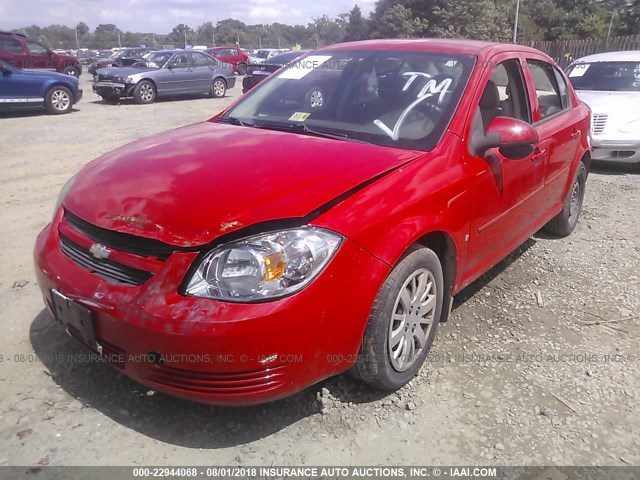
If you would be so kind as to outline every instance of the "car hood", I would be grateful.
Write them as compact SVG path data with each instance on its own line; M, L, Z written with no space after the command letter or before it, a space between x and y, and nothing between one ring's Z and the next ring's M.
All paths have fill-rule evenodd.
M189 247L206 244L222 235L259 222L303 217L366 181L392 170L424 153L268 130L205 122L142 139L108 153L87 165L77 176L64 202L65 208L92 224L108 229L159 240L176 246Z
M617 114L615 116L640 118L640 92L592 91L594 90L577 90L576 92L580 100L586 103L591 109L594 114Z

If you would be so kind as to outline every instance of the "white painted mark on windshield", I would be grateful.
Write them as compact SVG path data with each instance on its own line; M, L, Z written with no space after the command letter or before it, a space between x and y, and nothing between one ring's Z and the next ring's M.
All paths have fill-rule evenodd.
M379 119L374 120L374 124L389 136L394 141L399 140L400 130L405 119L410 112L419 104L426 99L439 94L438 104L442 102L452 83L452 78L446 78L438 84L435 79L429 80L417 95L417 99L407 106L397 120L393 129L389 128L386 124ZM431 78L431 75L421 72L406 72L402 75L409 77L404 86L402 91L406 91L413 82L419 77Z

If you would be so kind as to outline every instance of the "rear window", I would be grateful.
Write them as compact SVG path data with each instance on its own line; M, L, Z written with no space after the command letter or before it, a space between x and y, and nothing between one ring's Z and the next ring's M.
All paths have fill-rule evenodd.
M579 62L572 65L567 69L567 74L572 84L576 90L620 91L633 91L640 92L640 61L619 61L617 62Z
M0 49L1 49L8 53L21 54L23 53L21 45L19 41L13 38L0 38Z

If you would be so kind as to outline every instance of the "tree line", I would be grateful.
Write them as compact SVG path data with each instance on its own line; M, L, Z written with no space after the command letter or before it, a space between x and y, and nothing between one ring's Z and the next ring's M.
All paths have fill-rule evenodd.
M364 16L357 4L350 12L331 18L326 15L314 19L306 25L289 25L280 23L248 25L237 19L227 19L216 22L207 21L194 28L184 24L177 25L167 34L122 31L115 24L100 24L93 31L82 21L74 28L61 25L42 27L34 25L14 30L39 40L53 48L71 49L76 47L102 49L120 46L145 46L158 49L165 45L239 45L246 48L299 46L303 48L314 48L339 42L375 38L458 37L482 40L507 41L512 40L516 0L379 0L369 16ZM598 38L613 36L640 34L640 0L521 0L517 41Z

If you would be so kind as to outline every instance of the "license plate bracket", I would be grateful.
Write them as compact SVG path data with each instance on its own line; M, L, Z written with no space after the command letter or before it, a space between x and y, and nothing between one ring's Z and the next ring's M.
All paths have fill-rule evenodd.
M96 338L92 312L83 306L67 297L53 288L50 292L54 315L57 321L61 323L66 329L68 333L94 350L100 350Z

